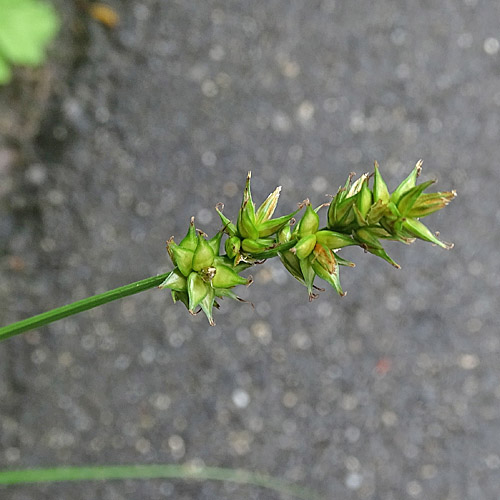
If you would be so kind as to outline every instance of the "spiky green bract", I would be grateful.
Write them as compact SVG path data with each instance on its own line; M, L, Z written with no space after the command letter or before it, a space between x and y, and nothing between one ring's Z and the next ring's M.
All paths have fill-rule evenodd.
M370 253L378 256L382 258L388 262L395 267L399 269L400 267L396 262L392 260L386 252L378 239L374 233L368 228L359 228L358 230L354 231L353 236L360 246Z
M234 259L238 254L239 256L241 245L241 241L239 237L235 236L230 236L225 242L225 247L226 253L229 258Z
M317 244L314 249L311 264L313 269L317 276L324 280L328 283L336 290L339 295L343 296L345 295L340 284L339 273L339 267L337 260L333 251L324 245L321 244Z
M279 253L279 257L285 268L291 275L301 283L305 285L305 280L300 266L300 262L298 258L291 251L287 250Z
M238 275L231 267L221 264L216 266L215 274L212 279L212 286L216 288L232 288L237 285L248 284L248 280Z
M311 205L307 200L306 204L306 208L305 212L300 221L297 227L296 232L299 239L313 234L317 232L319 228L319 217L315 210L314 210Z
M373 198L375 202L379 201L383 203L389 203L390 195L387 186L380 173L378 164L375 160L374 172L373 189Z
M354 222L354 218L353 207L356 202L356 195L359 189L360 185L359 181L351 186L351 182L354 174L350 174L344 186L339 188L338 192L333 198L329 206L327 227L330 229L342 231L343 230L348 230L349 226Z
M300 266L300 262L297 256L288 248L280 250L278 255L282 263L287 271L302 284L305 284L304 278ZM278 234L278 241L282 246L290 244L295 245L297 240L292 239L292 232L290 223L282 228Z
M241 240L241 249L245 252L249 254L258 254L263 252L271 248L276 244L274 239L267 238L247 239L248 238Z
M431 214L447 206L456 196L456 191L453 190L449 192L441 192L421 194L408 211L406 216L413 218L420 218Z
M179 301L183 303L188 310L189 310L189 297L187 291L185 292L181 292L173 290L171 292L172 299L174 304L178 302Z
M369 211L372 206L373 200L373 196L368 186L368 175L364 173L363 179L359 193L357 197L356 206L360 213L363 218L367 218L366 217Z
M313 250L316 244L316 234L310 234L301 238L300 238L296 245L294 249L296 255L299 259L303 259L309 256Z
M187 288L189 299L189 310L192 314L200 302L204 299L208 292L209 286L202 278L198 273L193 272L188 275L187 281Z
M453 244L443 242L438 239L423 223L416 219L407 218L403 221L402 228L415 237L419 239L433 243L445 249L449 249L453 247Z
M419 160L416 165L407 178L402 181L396 189L390 196L390 201L391 201L397 204L400 199L402 195L412 188L415 187L417 179L421 172L422 168L423 161Z
M200 271L203 269L210 267L213 263L215 255L214 251L209 243L205 239L202 235L198 235L198 242L195 250L193 256L192 265L193 271Z
M313 292L314 281L316 274L312 266L312 262L313 258L311 255L303 259L299 259L299 264L302 276L303 276L304 283L308 290L309 298L310 302L311 301L318 296Z
M212 249L214 254L214 256L218 256L220 252L220 248L221 242L223 235L223 231L218 231L215 236L208 240L208 243Z
M210 286L205 297L200 301L200 306L202 310L205 314L211 326L215 326L215 322L213 318L213 310L214 304L217 308L219 306L215 300L215 293L214 288Z
M184 292L187 291L187 281L184 275L180 272L178 268L175 268L159 286L160 289L164 288L168 288L175 291L180 291Z
M402 217L407 217L409 212L413 207L415 203L426 188L435 183L435 180L431 180L411 188L401 195L396 205L401 216Z
M336 232L328 230L322 230L317 232L316 231L316 236L317 242L323 245L332 250L339 249L348 246L355 245L356 243L351 236Z
M191 217L190 223L188 231L186 235L180 243L179 246L189 250L194 251L198 245L198 241L197 234L195 226L195 217Z
M220 217L223 224L223 231L224 231L230 236L237 236L238 232L236 225L231 222L222 212L224 205L220 202L215 208L217 212Z
M186 277L189 275L193 268L192 266L194 253L193 251L174 244L172 241L171 249L174 257L173 260L175 265L176 264L182 274Z

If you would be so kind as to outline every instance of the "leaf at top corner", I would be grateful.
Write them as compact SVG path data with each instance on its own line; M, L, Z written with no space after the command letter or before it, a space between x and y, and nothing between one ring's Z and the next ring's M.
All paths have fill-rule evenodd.
M36 66L44 62L45 56L45 47L56 34L59 27L59 19L54 9L49 3L36 0L0 0L0 54L11 63Z

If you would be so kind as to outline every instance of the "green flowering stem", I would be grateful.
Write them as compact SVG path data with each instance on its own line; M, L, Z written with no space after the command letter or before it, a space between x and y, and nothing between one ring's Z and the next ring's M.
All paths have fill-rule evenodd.
M203 310L211 326L215 325L212 310L219 307L218 299L227 298L243 301L230 290L238 285L250 284L251 280L240 276L239 272L264 261L278 256L288 272L308 289L310 301L317 296L313 291L316 276L328 283L341 295L345 295L339 282L339 265L354 267L353 263L337 255L337 251L346 246L356 245L400 268L387 254L380 240L390 239L408 244L417 239L427 241L446 249L454 246L442 241L418 219L444 208L456 195L455 191L424 193L435 181L431 180L417 186L417 178L421 171L421 159L391 195L375 163L373 191L369 186L371 176L366 173L352 183L353 173L330 202L313 209L308 199L302 202L297 210L287 215L272 219L281 190L279 185L256 211L251 197L249 172L236 225L222 213L223 205L219 203L216 208L224 227L212 238L196 227L193 217L186 235L178 245L172 236L167 242L167 251L174 267L170 273L140 281L21 321L0 329L0 341L29 330L123 297L157 286L170 289L173 302L182 302L192 315ZM328 205L327 226L321 229L318 211ZM305 211L294 230L293 216L305 206ZM221 254L222 237L224 232L228 237L222 246L226 252Z
M288 250L297 244L297 240L295 239L286 243L278 245L275 247L263 252L259 253L252 254L252 258L257 261L260 261L275 257L277 256L278 252L282 252Z
M88 480L145 479L180 479L224 481L248 485L258 486L305 500L320 500L321 498L317 493L282 480L266 475L238 469L185 465L153 465L135 465L64 467L0 471L0 485L9 485L46 482L44 483Z
M68 304L0 328L0 341L4 340L27 331L43 326L61 319L102 305L158 286L165 280L169 273L157 276L148 278L99 294Z

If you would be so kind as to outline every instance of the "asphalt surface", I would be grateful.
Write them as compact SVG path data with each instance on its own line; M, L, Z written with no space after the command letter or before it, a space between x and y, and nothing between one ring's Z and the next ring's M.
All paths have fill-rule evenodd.
M255 284L240 293L256 306L224 302L213 329L202 316L192 317L166 293L153 289L0 344L0 467L12 468L69 464L196 463L253 470L290 480L319 491L328 499L366 499L495 500L500 494L499 232L500 130L500 3L475 0L432 2L388 1L304 1L236 2L151 0L112 2L122 21L111 30L61 0L64 27L45 72L19 76L11 87L0 90L0 106L12 113L0 121L0 324L169 270L165 239L184 236L191 214L209 235L220 228L213 206L224 201L227 215L236 214L247 170L253 170L253 197L260 201L279 184L283 187L278 213L287 213L307 196L317 205L342 185L350 171L369 172L377 159L391 188L404 178L419 158L424 159L423 179L437 178L439 190L458 189L458 198L446 209L425 221L456 247L448 252L419 241L410 247L389 244L390 254L403 266L400 271L356 248L343 253L357 263L356 269L342 269L343 299L330 290L309 304L306 291L273 260L254 270ZM0 487L1 500L264 499L286 498L262 489L220 483L157 480Z

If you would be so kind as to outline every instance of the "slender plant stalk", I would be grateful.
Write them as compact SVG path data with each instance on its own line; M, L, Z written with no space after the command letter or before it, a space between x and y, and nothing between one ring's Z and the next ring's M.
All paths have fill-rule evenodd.
M157 276L148 278L99 294L54 309L0 328L0 341L5 340L11 337L48 324L69 316L97 307L109 302L141 292L160 285L168 275L168 273Z
M320 496L315 492L273 477L244 470L213 467L202 467L186 465L154 465L136 465L65 467L4 471L0 471L0 485L9 485L44 482L58 482L92 480L133 479L181 479L226 481L241 484L257 486L293 496L299 499L308 500L322 500Z

